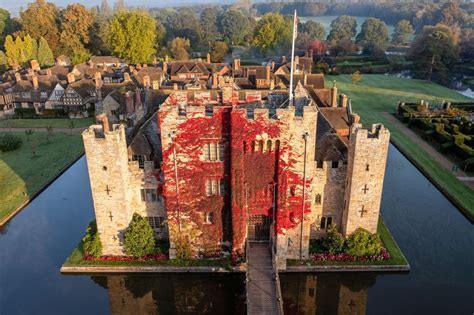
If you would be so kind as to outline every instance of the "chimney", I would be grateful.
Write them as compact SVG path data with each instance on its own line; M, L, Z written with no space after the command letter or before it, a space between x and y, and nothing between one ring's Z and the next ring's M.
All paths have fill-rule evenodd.
M125 101L128 115L134 112L135 110L133 102L133 99L130 91L127 91L125 94Z
M269 83L271 76L271 67L267 65L265 68L265 74L266 74L265 78L268 83Z
M100 72L95 72L94 78L95 80L96 89L100 89L102 85L102 77Z
M271 70L274 71L275 71L275 61L272 61L271 64Z
M49 69L46 70L46 74L48 77L52 76L52 71Z
M32 77L34 74L34 70L30 68L28 69L27 70L28 76Z
M156 57L154 57L153 62L153 66L156 66L158 62Z
M145 64L147 63L143 64L143 68L147 68L147 64Z
M39 86L38 81L38 77L35 75L34 75L30 78L32 79L33 89L36 89L34 90L38 89Z
M143 86L147 88L150 87L150 77L149 75L145 75L144 77L143 75Z
M166 62L164 62L163 65L162 69L163 67L163 73L166 75L168 71L168 63Z
M129 65L129 72L132 73L134 72L134 68L133 65Z
M339 103L339 107L341 107L346 108L347 106L347 99L348 99L346 95L345 94L341 94L340 97Z
M152 83L152 89L155 90L159 90L160 84L159 80L153 80Z
M331 107L337 107L337 93L336 80L334 80L333 83L333 85L331 89Z
M275 87L275 83L274 79L271 79L270 82L270 90L273 90Z
M166 53L165 58L165 59L166 64L169 60L169 57Z
M178 85L179 84L175 83L173 85L173 90L178 90Z
M299 65L299 56L295 56L294 64L297 65Z
M136 96L135 102L136 106L140 106L141 104L141 93L139 88L137 87L135 91L135 98Z
M75 82L75 77L73 73L68 73L67 76L67 81L70 85L71 84Z
M21 74L17 72L15 72L15 78L16 82L20 82L21 80Z
M213 72L212 75L212 88L215 89L217 88L218 84L218 74L215 72Z
M354 124L358 124L360 121L360 116L358 114L352 113L351 116L351 123Z
M30 65L31 63L31 67L34 71L38 71L41 70L39 64L40 63L36 60L31 60Z
M140 71L142 67L141 64L137 64L136 67L137 70Z
M306 86L307 84L307 74L305 71L303 74L303 86Z
M99 122L102 125L103 129L103 130L105 133L110 131L110 128L108 118L106 115L107 114L101 113L103 114L99 114L96 118L98 123Z
M234 70L239 70L240 68L240 59L238 58L236 59L234 59Z
M93 69L95 65L93 61L89 61L89 68L92 69Z
M313 59L313 55L314 55L313 49L310 49L308 52L308 57L312 58L310 59L312 60Z
M211 63L211 57L210 53L207 53L207 63Z
M125 72L124 75L124 80L125 82L129 82L131 81L130 74L127 72Z

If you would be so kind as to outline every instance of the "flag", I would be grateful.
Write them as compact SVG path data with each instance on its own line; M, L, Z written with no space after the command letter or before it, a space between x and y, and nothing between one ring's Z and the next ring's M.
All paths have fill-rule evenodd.
M296 39L297 35L297 23L298 25L297 16L297 12L295 9L294 16L293 31L293 38Z

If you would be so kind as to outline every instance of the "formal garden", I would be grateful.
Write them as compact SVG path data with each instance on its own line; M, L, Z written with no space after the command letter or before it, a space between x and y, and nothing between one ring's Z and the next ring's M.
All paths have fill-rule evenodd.
M443 102L436 104L430 104L422 100L420 103L399 103L397 107L397 117L405 123L411 128L416 130L424 139L432 144L441 152L456 162L461 165L462 169L467 172L474 172L474 125L473 121L474 113L474 102Z

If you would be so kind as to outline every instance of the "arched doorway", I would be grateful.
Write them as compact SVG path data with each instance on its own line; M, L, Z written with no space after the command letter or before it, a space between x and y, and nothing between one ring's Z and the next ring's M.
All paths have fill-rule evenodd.
M272 220L271 217L263 215L253 215L247 219L248 241L269 241L270 237L270 228Z

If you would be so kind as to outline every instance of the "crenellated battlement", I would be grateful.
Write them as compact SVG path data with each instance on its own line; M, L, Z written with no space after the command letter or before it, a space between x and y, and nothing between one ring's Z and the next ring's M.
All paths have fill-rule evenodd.
M370 130L368 129L363 128L361 124L353 124L351 127L351 135L355 135L360 139L386 140L390 138L390 134L389 130L384 127L383 124L374 124L372 125Z

